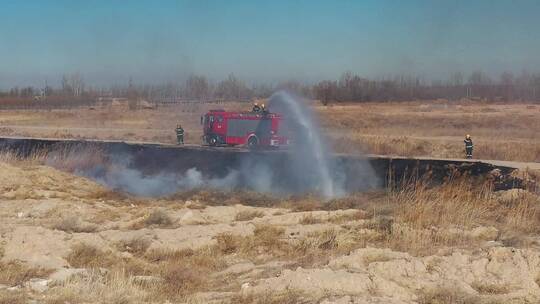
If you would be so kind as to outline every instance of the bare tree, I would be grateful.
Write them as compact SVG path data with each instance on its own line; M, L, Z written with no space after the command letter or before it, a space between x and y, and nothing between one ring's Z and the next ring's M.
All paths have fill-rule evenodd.
M326 80L328 81L322 81L315 85L313 90L314 92L315 98L319 99L324 106L328 105L331 101L336 100L336 97L338 89L337 82L335 81L330 81Z
M85 89L85 85L83 80L80 74L76 73L74 74L66 75L65 73L62 77L61 83L62 89L63 94L68 95L74 96L78 97L82 95Z
M206 99L210 97L210 86L206 77L205 76L191 75L186 82L186 93L189 98L195 98L201 100Z
M251 98L252 94L251 90L241 81L231 74L226 79L220 82L217 86L215 93L217 97L228 99L244 99Z

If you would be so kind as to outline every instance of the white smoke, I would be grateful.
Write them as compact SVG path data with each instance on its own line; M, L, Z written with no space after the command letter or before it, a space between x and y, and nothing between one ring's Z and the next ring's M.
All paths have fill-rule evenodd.
M238 186L239 178L239 172L235 170L230 170L228 174L221 178L214 177L214 178L204 176L197 168L191 168L182 174L163 173L151 175L146 175L136 169L128 167L130 164L128 155L123 155L124 161L112 165L102 172L78 171L74 173L91 178L101 184L110 188L127 192L136 195L147 197L157 197L172 194L179 191L200 188L208 188L224 190L232 190Z
M284 117L284 130L279 131L287 133L294 143L284 154L254 152L242 154L241 160L235 167L224 170L218 174L207 169L184 167L181 172L176 172L174 167L168 168L165 160L161 161L164 168L158 167L156 173L139 168L129 151L108 151L92 164L89 160L100 154L74 150L60 156L51 155L50 165L57 167L70 167L69 171L92 179L110 188L146 197L165 196L179 191L200 188L210 188L223 190L247 189L259 192L278 194L316 193L328 199L345 195L349 191L359 191L378 186L378 181L369 163L358 158L353 161L341 160L334 157L322 137L314 115L301 99L285 92L279 92L272 95L269 102L269 108L271 112L281 113Z
M284 91L280 91L272 95L269 102L269 107L272 112L282 113L287 131L294 143L291 148L291 152L293 156L293 160L292 164L295 169L292 173L300 173L299 179L307 182L307 187L317 191L325 197L330 198L344 194L344 191L331 175L331 158L327 148L320 135L320 130L310 110L300 99Z
M331 149L321 135L322 133L318 125L316 116L306 104L306 100L286 92L281 91L271 95L269 108L273 112L282 113L288 132L293 139L294 143L290 149L292 160L289 171L292 179L300 181L299 187L303 191L315 191L328 199L342 196L346 194L348 189L356 191L377 187L379 182L373 169L367 160L357 157L354 162L345 162L335 157Z

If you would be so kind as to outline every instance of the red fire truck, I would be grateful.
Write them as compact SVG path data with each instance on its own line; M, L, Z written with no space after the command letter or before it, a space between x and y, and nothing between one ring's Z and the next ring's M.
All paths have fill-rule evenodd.
M226 145L232 146L239 145L245 145L251 148L258 147L276 147L288 145L289 141L283 123L281 115L273 113L263 112L230 112L223 110L211 110L200 118L203 126L203 142L211 146Z

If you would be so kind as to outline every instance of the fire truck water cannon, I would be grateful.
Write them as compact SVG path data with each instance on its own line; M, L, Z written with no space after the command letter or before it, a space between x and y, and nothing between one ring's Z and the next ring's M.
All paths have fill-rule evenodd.
M211 146L232 146L243 145L252 148L261 147L276 148L289 145L290 141L281 115L276 113L262 112L236 112L221 110L211 110L201 117L201 123L203 127L203 142Z

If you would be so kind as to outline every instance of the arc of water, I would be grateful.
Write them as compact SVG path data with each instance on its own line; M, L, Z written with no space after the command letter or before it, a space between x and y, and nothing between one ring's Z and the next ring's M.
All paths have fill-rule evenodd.
M287 115L292 115L303 129L307 137L307 151L311 152L316 162L314 165L318 174L320 190L322 195L328 198L334 197L335 193L334 185L330 174L330 170L328 162L329 157L323 145L318 129L296 100L288 93L283 91L281 91L274 94L271 99L275 98L283 102L288 111Z

